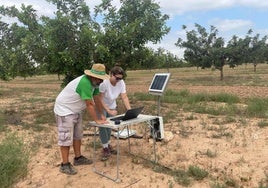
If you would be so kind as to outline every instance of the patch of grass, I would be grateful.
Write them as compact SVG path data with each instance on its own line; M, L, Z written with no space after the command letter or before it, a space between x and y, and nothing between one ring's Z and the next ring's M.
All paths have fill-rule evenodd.
M256 98L252 98L248 100L247 104L248 106L246 112L248 116L252 117L267 118L268 116L268 99Z
M169 175L173 177L175 182L179 184L184 186L188 186L192 183L192 179L187 171L180 169L175 169L175 170L160 164L151 161L146 158L134 156L132 158L132 163L137 164L141 164L145 167L147 168L151 168L155 172Z
M149 94L150 93L135 92L133 95L134 98L138 100L145 101L152 101L157 99L157 96ZM130 97L131 99L131 96L129 93Z
M191 104L201 102L205 102L203 101L210 102L218 102L230 104L239 103L239 97L236 96L231 94L225 93L210 94L206 93L197 93L199 94L194 94L190 95L188 99L188 103Z
M35 116L35 123L38 124L44 124L48 123L51 124L55 124L55 119L53 110L48 108L42 108L44 109L40 109L36 111Z
M227 186L222 183L216 182L212 183L211 183L210 187L213 188L227 188Z
M239 97L232 94L224 93L218 93L214 94L204 93L191 94L188 90L175 91L171 90L167 90L163 96L161 96L161 103L171 103L179 105L177 108L181 108L186 112L192 111L198 113L216 115L216 116L221 115L225 115L234 116L241 115L249 117L257 117L264 118L268 117L268 99L254 98L244 100L246 101L241 101ZM153 100L157 101L157 96L146 93L136 92L133 97L137 100L144 101L153 101ZM226 119L226 123L235 121L233 117L228 119L230 120ZM246 107L241 107L241 103L244 103Z
M189 166L188 170L187 171L180 169L175 169L175 170L157 163L152 162L148 162L148 160L144 159L143 160L143 165L146 167L151 168L156 172L165 174L169 175L173 177L175 182L181 185L185 186L189 186L192 182L193 178L195 180L202 180L207 177L209 173L205 170L200 168L197 166ZM139 164L141 163L141 159L138 161L140 161Z
M216 129L217 133L214 133L212 136L212 138L220 138L224 137L229 138L233 138L233 134L225 130L229 129L227 128L226 128L221 125L220 126L217 130Z
M173 110L169 110L166 114L165 116L164 123L168 122L168 120L172 120L176 118L177 114L177 112Z
M268 121L263 120L259 122L258 123L257 125L261 128L268 127Z
M197 166L189 166L188 170L188 174L196 180L201 180L207 177L208 176L208 172L206 170L202 169Z
M174 170L172 173L175 183L176 182L181 185L185 186L189 186L192 182L192 179L191 179L186 171L178 169L179 170Z
M238 183L236 182L237 181L231 178L229 178L225 180L225 185L228 187L238 187Z
M29 158L29 153L23 143L23 140L16 135L15 134L11 134L6 136L2 141L0 145L0 177L1 187L10 187L17 181L21 178L26 176L27 172L27 166Z
M5 110L4 112L4 116L5 122L9 124L18 125L22 123L22 119L21 116L22 116L21 112L19 112L13 109L9 109L11 110Z
M0 111L0 126L1 124L0 128L0 132L4 132L8 129L7 128L5 125L6 120L5 117L4 112Z
M236 119L232 116L226 116L223 121L224 124L231 123L232 123L236 122Z

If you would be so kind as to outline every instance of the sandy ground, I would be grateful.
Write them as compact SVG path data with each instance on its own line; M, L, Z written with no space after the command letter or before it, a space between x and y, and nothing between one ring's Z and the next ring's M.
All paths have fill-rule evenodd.
M173 121L164 124L165 134L165 139L161 141L156 142L156 150L157 162L162 165L171 169L182 169L187 170L189 166L197 166L208 171L210 176L200 181L193 180L189 187L197 188L204 187L215 187L216 183L229 182L230 187L258 187L261 181L267 181L266 176L268 169L267 161L268 151L267 145L268 141L268 128L260 128L256 125L261 119L248 119L241 117L230 123L226 122L226 118L221 116L217 117L205 114L187 113L182 113L179 108ZM29 173L27 177L16 184L15 188L22 188L26 187L33 188L63 188L76 187L81 188L102 187L100 188L123 187L139 188L156 187L184 187L177 183L172 176L162 173L152 169L149 162L144 162L139 156L149 159L154 159L153 141L149 138L148 133L144 128L147 124L140 124L133 129L138 130L142 138L130 138L131 147L131 151L138 156L129 155L128 140L120 139L120 157L119 174L120 182L115 182L94 172L94 165L76 167L78 171L78 175L70 176L66 175L59 172L59 165L61 161L59 151L57 144L57 132L55 126L47 124L48 130L37 135L30 130L26 131L18 127L16 129L28 135L29 139L39 136L42 147L38 151L31 159L29 166ZM255 96L268 97L268 87L253 87L243 86L239 87L223 86L219 87L213 86L208 87L196 86L190 87L181 85L179 86L169 86L176 88L187 89L193 92L203 91L210 92L221 92L226 91L243 97L250 96ZM116 156L113 155L108 161L104 162L100 161L101 149L97 148L96 168L113 177L116 177ZM93 134L93 128L89 127L85 124L85 135L83 141L82 149L83 153L86 157L93 158L93 151L92 144L94 140ZM148 88L140 86L135 87L129 86L129 93L137 90L146 92ZM0 101L1 108L15 101L6 99ZM170 108L176 108L176 106L168 106L164 105L163 110ZM25 85L15 84L12 87L26 87ZM71 150L70 158L72 162L73 154L73 150ZM111 143L116 144L116 140L113 138ZM48 89L54 85L48 85Z

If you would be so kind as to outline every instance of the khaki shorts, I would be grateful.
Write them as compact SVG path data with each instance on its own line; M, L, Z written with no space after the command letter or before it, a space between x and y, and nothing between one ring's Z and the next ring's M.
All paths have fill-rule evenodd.
M82 115L80 114L70 114L72 115L62 116L55 115L56 119L56 123L58 128L58 145L63 146L69 146L73 145L73 140L81 140L83 136L82 117Z

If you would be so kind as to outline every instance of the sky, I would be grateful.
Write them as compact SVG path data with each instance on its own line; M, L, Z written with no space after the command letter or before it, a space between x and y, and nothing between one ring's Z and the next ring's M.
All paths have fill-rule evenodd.
M170 16L169 20L167 22L167 26L171 27L170 32L162 38L161 42L157 44L153 44L149 43L148 46L156 50L158 48L163 48L181 58L183 57L183 50L175 46L175 44L179 38L185 39L185 32L182 28L182 25L186 25L188 30L194 29L195 22L203 27L205 27L208 33L210 26L215 26L219 31L218 36L224 38L226 42L230 40L233 35L244 38L250 28L253 30L253 35L260 34L261 37L268 35L268 22L266 21L268 17L268 1L264 0L189 0L185 1L175 0L155 0L154 2L159 3L162 13ZM0 0L0 5L9 6L15 6L20 9L21 4L30 5L36 10L38 15L54 16L55 9L54 5L50 4L45 0ZM93 8L93 7L101 2L101 0L85 0L88 6ZM113 5L120 6L119 0L113 0ZM5 21L6 17L1 19Z

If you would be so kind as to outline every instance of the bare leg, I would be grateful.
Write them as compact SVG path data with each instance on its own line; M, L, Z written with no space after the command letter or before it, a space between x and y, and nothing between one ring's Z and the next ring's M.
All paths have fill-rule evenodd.
M81 155L81 140L73 140L73 145L75 157L80 157Z
M60 146L60 148L62 159L62 163L65 164L69 162L69 154L70 146Z

